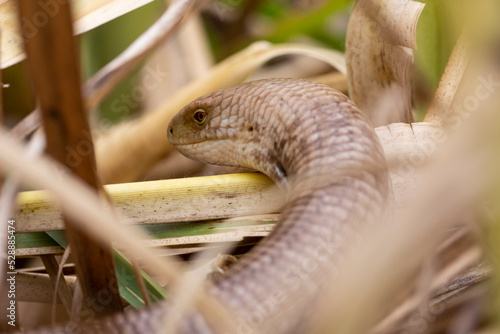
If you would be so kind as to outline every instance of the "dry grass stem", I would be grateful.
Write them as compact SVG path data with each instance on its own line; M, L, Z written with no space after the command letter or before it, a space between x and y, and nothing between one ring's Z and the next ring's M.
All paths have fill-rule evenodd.
M458 277L472 284L470 277L466 270L472 267L480 261L483 254L481 247L475 242L466 241L471 238L469 230L462 228L449 236L440 247L440 251L426 261L427 267L423 269L423 273L415 277L414 281L419 285L419 289L405 294L401 303L395 308L391 309L390 313L373 329L373 333L385 333L392 332L405 321L409 321L408 319L420 309L425 309L430 302L430 299L442 293L438 292L450 282L452 282ZM423 280L421 275L425 275Z
M117 17L129 12L152 1L153 0L129 0L125 1L103 0L73 0L71 2L74 8L72 15L75 21L75 33L80 34L112 20ZM0 5L0 21L4 38L2 38L1 45L2 52L1 67L3 69L19 62L25 58L21 35L18 23L17 10L17 1L13 0L5 0ZM49 16L55 15L59 10L59 1L47 3L45 9L39 12L37 18L39 20ZM22 22L30 28L30 35L36 33L38 28L36 20L33 18Z
M159 20L154 24L124 51L88 80L83 88L87 109L94 107L128 74L156 47L169 36L185 17L189 14L191 10L200 6L204 1L182 0L175 0L169 7Z
M56 323L56 305L58 294L65 294L64 299L71 295L71 290L64 278L63 272L64 266L67 262L69 258L71 250L71 246L68 245L63 254L60 261L56 275L56 278L54 286L54 291L52 303L53 306L52 311L52 323ZM71 314L72 307L65 302L63 302L66 310L68 314ZM62 288L58 287L62 284ZM64 290L60 292L59 290Z
M185 84L207 73L214 63L213 57L210 53L210 47L206 37L206 33L203 29L201 15L195 13L182 23L170 38L165 41L147 60L145 65L141 73L142 80L146 80L151 74L152 67L158 71L163 71L166 75L168 72L168 78L163 80L159 80L155 89L148 89L148 93L145 99L141 103L142 110L148 111L153 110Z
M181 180L166 180L110 185L105 187L114 204L116 210L121 216L124 222L130 225L140 225L144 224L228 218L229 217L277 212L283 206L283 197L279 191L269 179L260 173L239 174L192 178ZM64 227L55 200L45 191L22 192L19 196L19 212L16 219L18 233L28 232L58 230Z
M13 136L21 140L28 136L32 133L39 128L42 123L41 115L41 111L38 109L36 109L30 113L14 126L10 131Z
M451 55L433 99L424 119L424 122L428 122L439 126L443 126L446 119L449 118L453 110L452 105L457 93L458 88L462 81L462 78L469 62L470 56L468 49L468 43L465 36L463 34L458 40Z
M65 308L69 316L71 311L72 295L70 290L65 280L60 280L61 271L58 263L56 259L53 255L42 255L41 259L51 280L54 292L54 299L58 296ZM55 311L53 308L53 318L55 321Z

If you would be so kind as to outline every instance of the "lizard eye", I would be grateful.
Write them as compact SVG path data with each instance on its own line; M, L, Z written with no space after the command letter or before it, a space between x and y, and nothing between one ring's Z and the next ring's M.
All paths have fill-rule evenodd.
M202 109L197 109L194 113L192 117L195 123L202 125L206 122L207 118L207 112Z

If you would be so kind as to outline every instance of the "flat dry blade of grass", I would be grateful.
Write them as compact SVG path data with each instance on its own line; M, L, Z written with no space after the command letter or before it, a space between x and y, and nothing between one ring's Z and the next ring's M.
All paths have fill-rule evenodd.
M102 0L72 0L73 10L73 15L75 22L75 32L79 34L92 29L126 13L127 13L152 1L153 0L130 0L124 1ZM3 37L1 46L2 54L1 69L5 68L17 63L25 58L23 47L22 38L18 24L17 5L16 0L5 0L0 5L0 19ZM59 11L60 5L57 1L46 1L38 14L31 19L27 19L22 22L25 26L29 28L29 34L36 34L37 29L50 17Z
M348 73L349 93L352 100L368 115L375 126L379 126L397 122L412 123L414 119L411 98L413 65L413 51L416 47L416 28L419 16L424 7L423 3L410 0L406 1L369 1L359 0L356 4L350 19L347 33L346 46L346 54ZM388 94L391 102L383 104L384 108L381 108L380 94Z

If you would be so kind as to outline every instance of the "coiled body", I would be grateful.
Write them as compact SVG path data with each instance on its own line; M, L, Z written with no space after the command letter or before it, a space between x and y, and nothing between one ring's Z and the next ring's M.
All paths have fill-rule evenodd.
M210 285L211 294L235 314L236 328L234 333L305 333L309 327L308 316L327 284L334 284L335 273L341 268L343 257L356 246L368 226L382 218L392 191L383 152L374 130L363 115L349 99L342 94L324 85L303 80L270 79L246 83L240 86L215 92L200 98L185 107L170 123L168 133L169 141L186 156L211 163L242 166L259 170L274 179L287 194L287 201L279 223L269 237L254 248L237 264ZM102 321L92 327L92 331L137 333L150 331L161 325L163 308L156 306L127 315L120 315ZM194 314L186 317L180 331L188 333L210 333L211 329L201 316Z

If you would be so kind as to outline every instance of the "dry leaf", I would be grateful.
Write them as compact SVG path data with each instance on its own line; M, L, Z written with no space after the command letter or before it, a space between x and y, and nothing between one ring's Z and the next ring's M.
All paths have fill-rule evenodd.
M415 1L383 0L372 1L366 0L358 0L349 22L346 43L346 57L348 73L349 94L351 98L372 121L375 127L396 122L412 123L413 119L411 103L411 84L413 57L412 48L416 48L416 25L424 4ZM384 110L380 109L380 97L390 93L391 103L390 108ZM381 111L384 115L380 116Z

